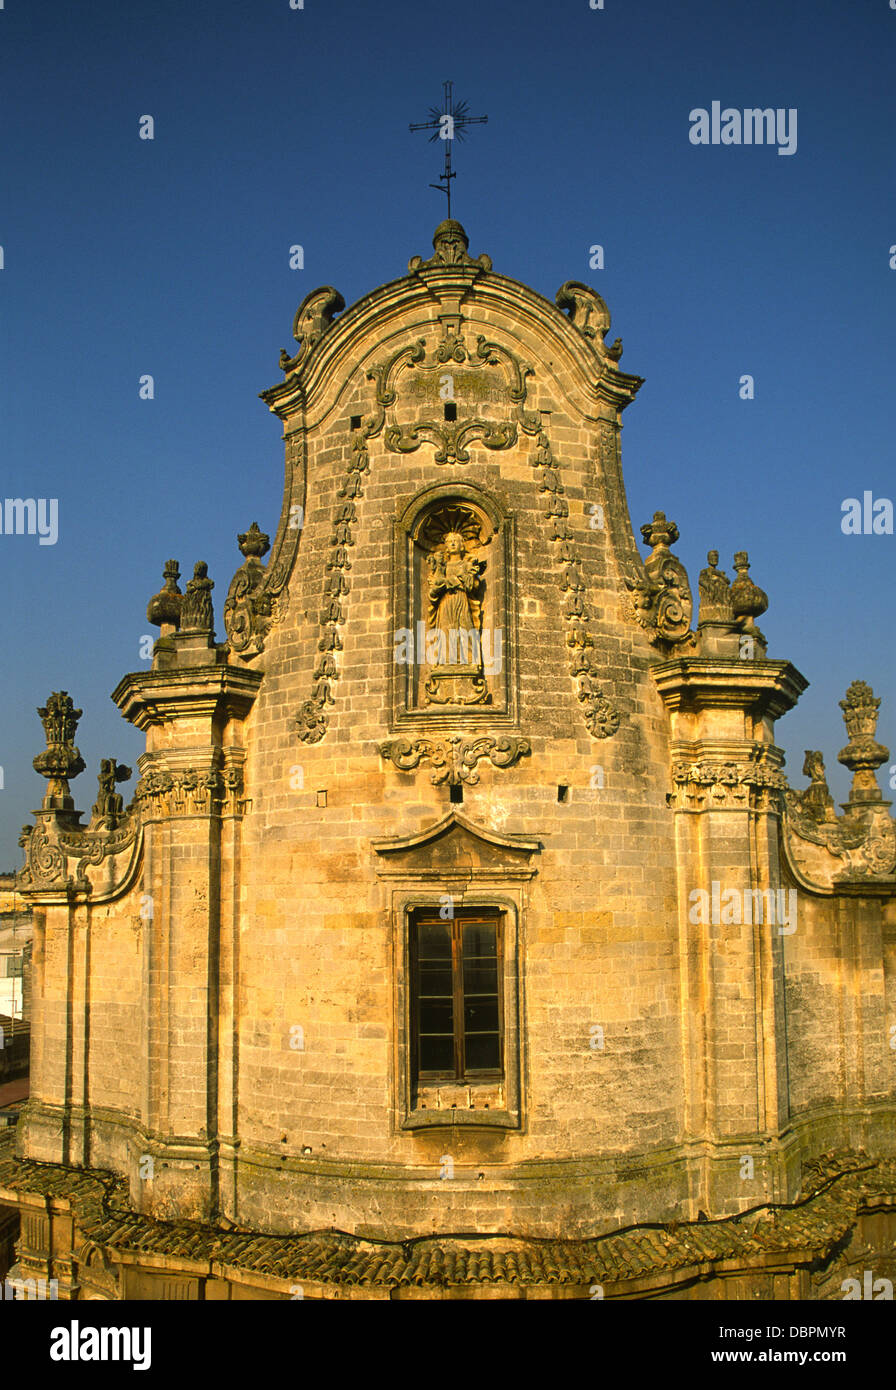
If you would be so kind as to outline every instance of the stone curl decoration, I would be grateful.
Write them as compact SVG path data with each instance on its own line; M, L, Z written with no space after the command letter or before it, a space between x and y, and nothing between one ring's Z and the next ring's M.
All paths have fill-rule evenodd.
M478 763L486 758L495 768L507 768L531 752L529 741L515 736L504 736L497 738L486 736L471 738L461 735L454 735L441 740L425 738L391 740L380 745L380 756L392 762L400 771L412 771L423 763L433 767L431 779L433 785L447 784L454 786L463 783L474 785L479 782Z
M632 572L624 579L630 592L634 617L647 632L652 643L673 646L683 642L694 643L694 635L690 630L692 611L692 597L686 570L681 561L671 553L670 547L679 539L679 529L675 523L667 520L664 512L656 511L651 522L642 525L641 531L645 544L652 546L651 551L643 563L643 571Z
M803 791L789 790L786 795L786 842L789 855L803 877L814 885L827 889L842 882L891 879L896 869L896 829L876 779L876 768L889 758L889 749L878 743L875 736L880 702L865 681L853 681L840 704L850 741L837 758L855 774L844 816L837 815L827 784L822 753L808 749L802 772L811 779L809 787Z
M623 350L622 339L616 338L612 345L606 345L605 338L611 326L610 312L602 297L586 283L571 280L564 283L556 293L555 302L559 309L568 313L569 320L583 336L591 341L598 353L617 363L621 358Z
M238 546L246 560L231 580L224 608L224 622L230 649L246 659L261 652L272 621L272 598L265 590L266 567L261 560L270 547L270 539L254 521L248 531L238 536Z
M113 860L111 883L106 885L106 894L113 893L125 885L134 860L134 845L140 831L141 821L137 808L133 805L110 816L98 818L95 811L95 829L66 829L62 820L54 815L44 815L35 827L24 827L19 842L25 852L26 864L18 879L26 891L59 890L67 886L79 892L93 892L86 872L87 866L98 867L107 859ZM77 861L68 874L68 860Z
M460 335L458 318L456 327L445 327L445 335L428 354L424 339L399 349L366 375L374 382L377 410L367 426L368 438L383 432L386 451L403 454L415 452L425 444L435 445L433 461L438 464L468 464L471 458L469 445L475 441L492 451L506 450L516 445L520 430L533 435L540 427L540 416L524 408L527 396L527 379L534 371L504 346L478 335L474 353ZM399 401L397 379L402 372L414 371L416 375L442 377L447 362L468 363L473 370L482 366L498 368L504 379L504 388L509 404L507 418L499 421L460 416L455 421L433 418L402 423L394 413ZM458 393L462 399L462 388L459 384Z
M298 353L291 357L284 349L280 351L279 365L285 373L295 372L299 369L332 324L335 316L345 309L345 301L340 292L331 286L322 286L310 292L301 303L295 315L293 326L293 337L300 345Z

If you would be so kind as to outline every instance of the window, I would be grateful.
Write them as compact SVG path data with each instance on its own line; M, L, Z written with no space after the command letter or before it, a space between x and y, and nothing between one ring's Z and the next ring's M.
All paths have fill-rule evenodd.
M481 908L457 911L452 919L443 919L436 911L416 910L411 917L411 1012L413 1061L416 1082L453 1082L494 1081L504 1079L503 966L503 916L498 909Z

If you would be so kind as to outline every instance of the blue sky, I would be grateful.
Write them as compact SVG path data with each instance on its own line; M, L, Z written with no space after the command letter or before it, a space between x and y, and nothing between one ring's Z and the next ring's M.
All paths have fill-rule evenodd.
M139 668L146 606L171 555L188 577L197 558L208 561L218 616L239 555L234 537L254 520L273 534L283 491L280 429L256 393L282 379L276 363L300 299L316 285L334 283L348 302L404 272L411 254L427 254L445 200L428 186L439 175L441 148L407 129L439 102L444 79L488 121L455 147L454 211L470 233L471 250L550 297L567 278L589 280L606 299L626 348L622 367L647 379L624 421L624 469L635 531L659 507L677 521L692 583L712 546L730 575L732 551L745 547L771 606L761 622L773 657L792 659L812 685L777 730L797 785L805 747L823 748L836 800L850 781L834 758L847 739L837 703L852 678L866 678L883 699L879 738L896 749L896 674L892 650L894 536L844 536L839 525L844 497L895 496L893 403L896 210L893 199L896 14L885 0L757 0L745 7L705 0L606 0L602 12L582 0L426 4L271 0L61 4L8 1L0 12L3 208L0 218L4 448L0 495L59 499L59 541L0 534L2 602L0 869L20 863L16 835L44 792L30 759L44 747L36 706L64 687L84 710L77 740L89 769L72 784L78 806L89 813L101 756L133 763L144 744L108 698L123 673ZM726 107L797 109L797 152L789 157L768 146L693 146L688 113L717 99ZM155 400L138 399L141 374L154 376ZM137 138L141 115L154 116L155 140ZM305 270L288 268L291 244L304 246ZM739 399L741 375L755 377L755 400ZM605 269L588 269L591 245L604 246Z

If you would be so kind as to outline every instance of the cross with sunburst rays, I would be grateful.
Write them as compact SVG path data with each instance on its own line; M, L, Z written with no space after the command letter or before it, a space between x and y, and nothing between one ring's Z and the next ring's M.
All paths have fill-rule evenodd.
M473 117L468 114L468 102L455 100L453 94L453 83L447 80L443 85L443 103L441 108L430 107L431 120L423 123L410 124L409 131L431 130L430 143L441 138L445 145L445 166L439 182L429 185L447 194L448 217L451 217L451 181L456 175L451 166L453 139L464 140L464 129L469 125L487 123L488 116Z

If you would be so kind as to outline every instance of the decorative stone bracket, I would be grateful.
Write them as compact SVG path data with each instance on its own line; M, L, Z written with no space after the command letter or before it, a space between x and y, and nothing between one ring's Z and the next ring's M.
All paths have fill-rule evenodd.
M36 812L37 824L24 826L18 842L25 852L26 866L18 875L17 883L25 894L71 892L90 894L94 901L103 901L123 891L131 880L141 845L141 823L139 813L133 805L125 811L114 828L88 829L67 827L60 813ZM102 874L89 876L87 871L104 866Z
M40 811L35 812L36 824L23 826L19 841L27 861L17 880L24 893L53 892L103 893L107 898L129 879L139 848L140 819L133 806L124 809L123 799L115 790L116 783L129 779L132 771L111 758L102 760L99 778L99 791L90 826L82 826L66 779L83 772L85 764L73 742L82 711L76 708L66 691L52 693L45 706L38 708L48 747L32 761L35 769L48 779L48 789ZM105 871L92 882L87 873L88 866L97 868L107 860Z
M788 789L786 796L785 841L789 857L803 879L824 890L853 881L891 879L896 869L896 828L876 779L876 768L888 759L890 751L875 738L880 701L865 681L853 681L840 704L850 741L837 758L855 774L844 816L837 816L828 786L822 753L807 749L803 770L811 785L802 791Z

